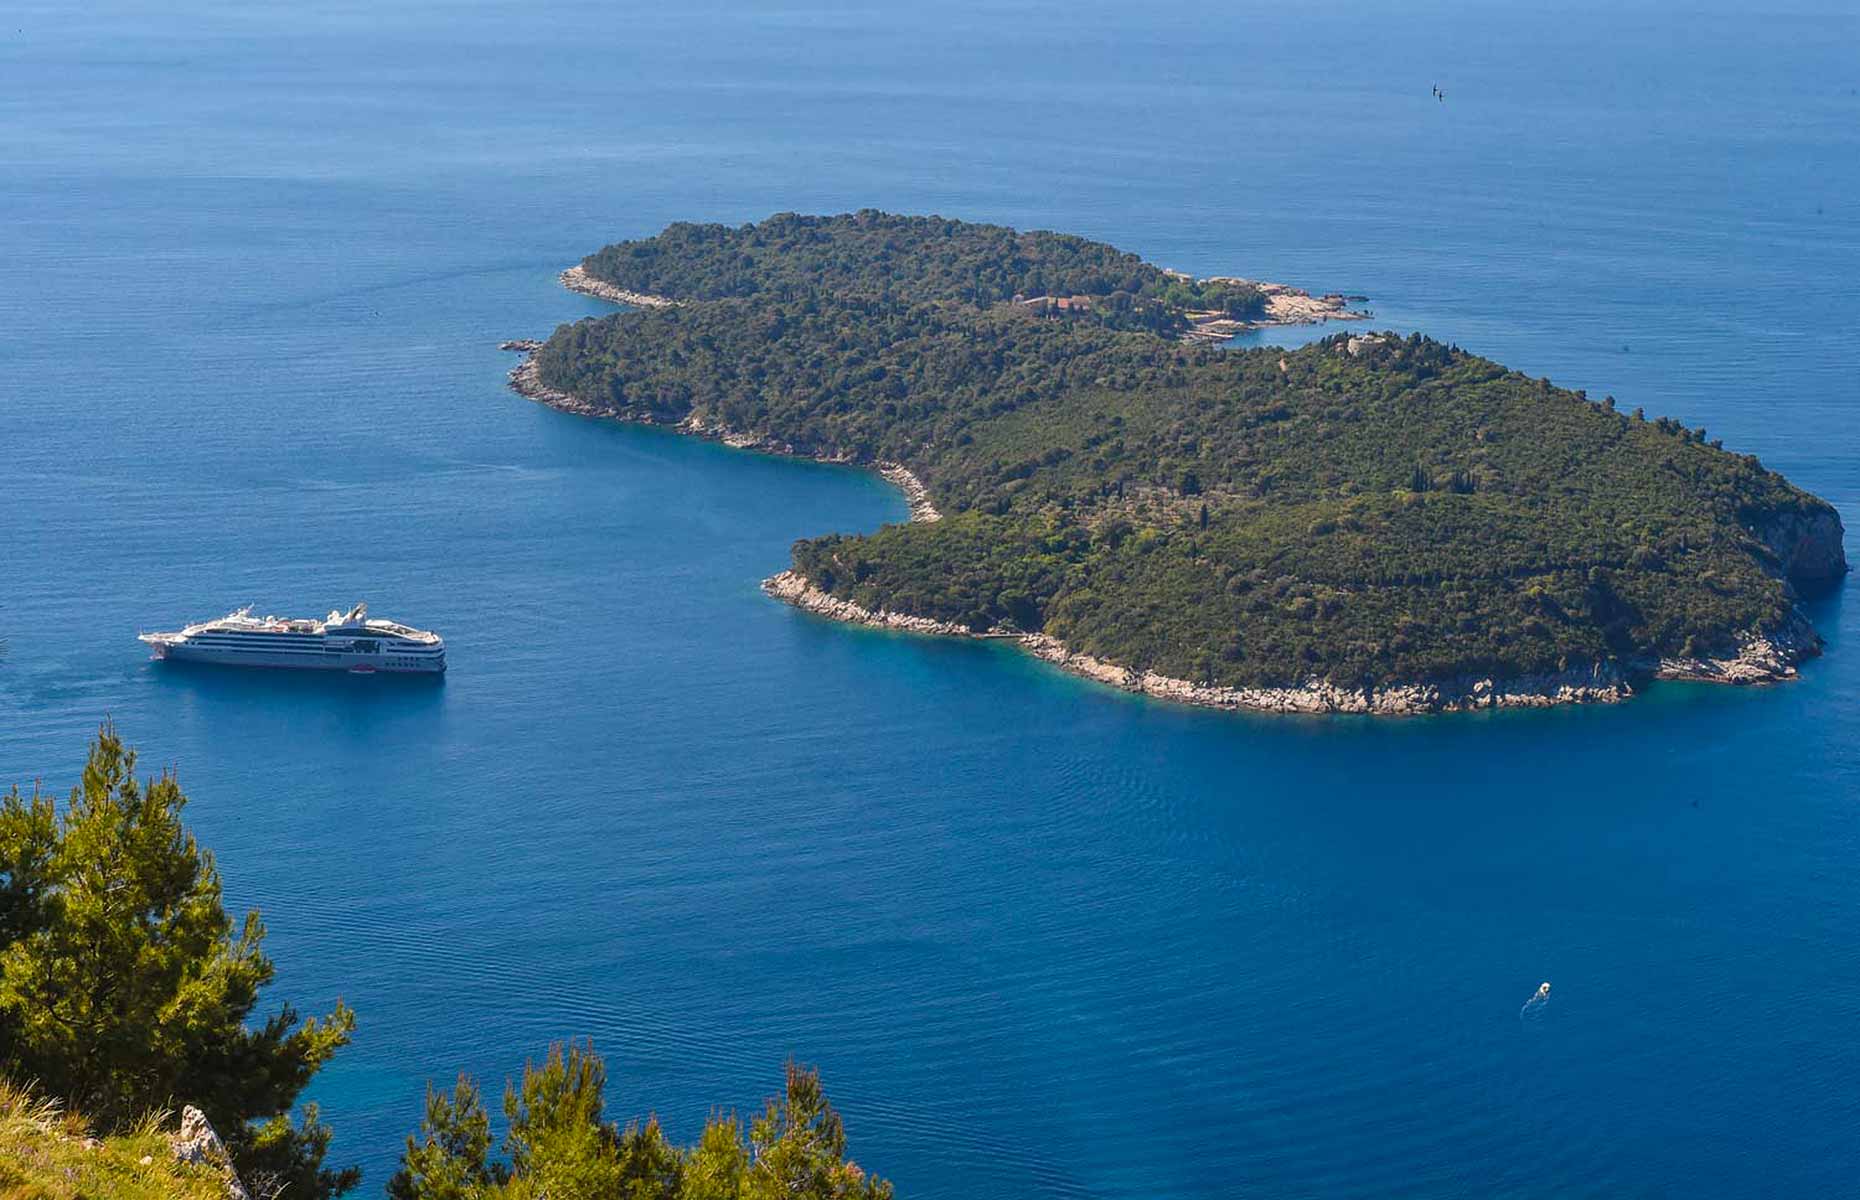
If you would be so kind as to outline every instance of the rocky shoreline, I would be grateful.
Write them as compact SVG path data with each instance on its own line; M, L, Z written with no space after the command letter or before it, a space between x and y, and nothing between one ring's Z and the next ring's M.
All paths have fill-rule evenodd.
M1266 327L1317 324L1332 321L1356 321L1369 319L1372 315L1368 310L1352 310L1347 305L1367 298L1333 293L1315 296L1304 290L1289 285L1240 279L1235 277L1213 277L1203 282L1246 284L1259 290L1265 297L1266 315L1259 319L1237 319L1213 312L1192 312L1188 314L1192 326L1180 339L1187 342L1222 342L1246 331Z
M876 468L881 476L898 488L904 495L909 509L911 521L932 522L940 520L942 515L930 500L926 487L917 476L898 463L877 463Z
M1799 611L1792 610L1787 624L1779 630L1748 632L1740 638L1736 653L1726 657L1664 658L1649 666L1649 673L1655 679L1741 684L1777 682L1797 677L1799 662L1818 656L1823 641Z
M1440 681L1350 689L1316 677L1293 687L1232 688L1201 684L1147 670L1141 672L1075 651L1049 635L1000 630L976 631L955 623L865 607L822 591L792 568L763 581L762 588L770 596L826 618L904 632L1014 641L1031 654L1066 671L1119 689L1178 703L1221 709L1293 714L1414 715L1508 708L1537 708L1576 703L1617 703L1636 695L1638 680L1676 680L1744 685L1781 682L1798 676L1798 663L1821 653L1822 639L1797 610L1779 630L1746 632L1729 655L1584 664L1560 671L1502 679L1471 675ZM1819 546L1819 537L1791 528L1788 533L1799 547ZM922 486L907 470L896 469L918 489ZM1784 562L1792 572L1800 565L1793 555ZM935 515L920 517L913 499L913 519L938 519Z
M861 463L848 454L811 453L773 438L743 433L709 422L695 413L673 426L679 433L722 443L733 448L755 450L837 465L870 467L904 494L911 521L933 522L942 519L921 480L904 465L886 461ZM542 382L536 356L543 343L532 339L513 339L500 343L499 350L524 354L522 361L508 372L509 388L528 399L574 415L658 425L648 418L602 409Z
M1728 657L1673 658L1630 663L1596 662L1555 672L1504 679L1468 675L1444 681L1350 689L1316 678L1294 687L1233 688L1214 686L1121 666L1073 650L1049 635L1005 630L976 631L950 622L863 607L820 590L791 568L763 581L762 589L772 597L823 617L904 632L1014 641L1031 654L1066 671L1120 689L1178 703L1221 709L1296 714L1405 715L1624 701L1636 693L1636 680L1665 679L1743 684L1776 682L1796 677L1798 662L1820 653L1821 639L1797 612L1782 630L1748 632ZM870 467L904 493L912 522L942 519L921 480L903 465L890 462L859 463L849 454L809 452L773 438L731 430L693 413L675 426L679 432L733 446L834 464ZM648 418L605 410L542 383L536 356L542 342L515 338L499 347L525 356L509 373L509 387L529 399L578 415L656 424ZM576 267L562 273L563 286L611 301L659 308L676 302L624 291L592 279ZM1789 528L1770 538L1789 570L1821 532ZM1342 309L1345 297L1322 297L1313 302ZM1279 285L1264 285L1313 300L1308 294ZM1360 319L1368 314L1348 313L1336 319Z
M558 278L560 283L569 290L612 302L647 308L675 307L678 302L664 297L630 291L600 280L590 275L579 264L562 271Z
M1295 687L1230 688L1199 684L1149 671L1137 671L1072 650L1051 636L1000 631L977 632L951 622L884 611L873 611L821 591L791 568L762 582L768 595L823 617L904 632L1015 641L1029 653L1068 672L1123 690L1173 702L1220 709L1292 714L1414 715L1508 708L1540 708L1563 704L1620 702L1636 694L1636 678L1678 679L1742 684L1779 681L1797 676L1796 662L1819 652L1819 640L1798 617L1791 629L1770 635L1748 634L1737 654L1727 658L1671 659L1624 668L1614 663L1598 662L1562 671L1504 679L1470 676L1443 681L1350 690L1317 678Z

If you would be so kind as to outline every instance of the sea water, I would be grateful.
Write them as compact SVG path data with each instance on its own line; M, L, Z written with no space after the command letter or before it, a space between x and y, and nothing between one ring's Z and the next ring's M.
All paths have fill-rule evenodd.
M1756 690L1662 684L1629 705L1405 720L1267 718L1182 709L1089 685L999 646L890 635L817 621L757 592L795 538L902 519L903 501L875 477L556 414L508 393L498 342L606 310L553 278L587 251L667 224L872 206L1082 232L1169 266L1369 295L1379 326L1424 330L1531 373L1686 421L1860 517L1860 64L1853 8L1812 0L1779 17L1728 6L906 4L73 6L23 2L0 23L0 778L68 789L100 720L180 776L234 906L262 908L280 973L269 1003L356 1007L357 1037L314 1084L341 1161L361 1161L377 1195L433 1081L473 1072L493 1090L556 1039L589 1037L608 1060L614 1114L656 1113L685 1140L713 1106L755 1108L791 1057L820 1066L859 1160L917 1198L1841 1193L1860 1167L1860 653L1844 635L1853 587L1812 608L1830 649L1792 684ZM244 605L301 616L356 601L446 635L452 672L439 686L152 665L133 635ZM1549 978L1557 1001L1520 1023L1518 999Z

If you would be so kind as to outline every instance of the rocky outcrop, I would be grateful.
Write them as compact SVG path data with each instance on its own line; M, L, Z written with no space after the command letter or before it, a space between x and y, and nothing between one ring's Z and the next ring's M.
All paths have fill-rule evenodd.
M980 634L956 623L884 611L868 610L850 601L837 598L814 587L806 577L791 569L764 580L761 587L770 596L819 615L846 622L915 633L954 636L1010 636L998 634Z
M520 395L555 408L585 416L605 415L594 406L568 393L551 388L542 382L534 349L524 349L522 342L504 342L499 348L523 350L525 358L508 373L509 386Z
M1770 515L1756 526L1755 532L1776 556L1780 572L1799 588L1812 591L1824 588L1842 578L1849 570L1844 551L1844 529L1838 513L1830 506L1782 510Z
M909 508L910 520L916 522L934 522L941 519L941 514L931 501L926 487L916 475L899 463L881 462L874 465L880 475L899 489L904 495Z
M250 1200L249 1194L241 1183L233 1167L230 1154L203 1112L189 1104L183 1108L180 1129L170 1142L175 1158L181 1162L206 1166L224 1175L228 1200Z
M587 273L583 267L576 265L562 272L559 277L561 284L570 290L608 301L646 308L674 307L678 302L668 298L626 290L598 279Z
M1792 611L1786 624L1777 630L1746 632L1734 645L1717 654L1689 657L1683 656L1664 658L1651 665L1651 672L1656 678L1739 684L1776 682L1797 676L1797 664L1820 653L1823 641L1799 612Z
M1233 318L1217 312L1189 312L1190 327L1181 339L1190 342L1224 342L1242 332L1262 327L1324 323L1333 320L1346 321L1365 320L1371 316L1370 312L1349 309L1348 304L1363 297L1348 297L1336 293L1314 296L1302 289L1283 284L1216 276L1201 282L1239 284L1258 289L1264 300L1264 315L1251 319Z

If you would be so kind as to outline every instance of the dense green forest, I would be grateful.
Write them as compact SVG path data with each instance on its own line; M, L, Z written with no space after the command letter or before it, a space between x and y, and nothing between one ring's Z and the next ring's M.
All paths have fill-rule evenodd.
M1020 297L1087 298L1089 303L1062 311L1088 323L1174 334L1185 328L1184 310L1219 311L1235 317L1259 316L1265 309L1260 290L1236 281L1199 281L1166 271L1114 247L1072 235L866 210L832 217L779 214L761 223L741 226L677 223L655 237L610 245L583 260L582 267L595 278L632 291L684 301L743 299L782 300L817 294L905 302L950 300L983 307Z
M799 453L901 463L920 476L947 520L797 542L794 565L819 587L865 606L991 629L1044 630L1078 650L1126 666L1223 686L1294 685L1319 677L1347 687L1477 676L1515 677L1578 664L1724 651L1741 632L1782 626L1795 602L1776 528L1790 517L1835 521L1831 508L1761 466L1670 420L1646 420L1421 336L1336 336L1296 351L1215 349L985 303L1027 277L1012 230L862 214L837 219L782 218L734 232L689 226L601 252L620 260L649 245L652 275L630 276L629 285L732 298L741 288L691 286L736 254L755 300L726 298L592 319L558 329L537 356L543 381L607 412L670 424L687 419L764 438ZM886 280L933 279L925 290L841 287L840 277L868 278L871 227L922 232L921 262L896 251L883 258ZM1128 258L1087 242L1096 272ZM996 246L1010 266L975 255ZM744 242L772 225L785 236Z
M355 1015L341 1003L323 1018L302 1019L287 1002L258 1019L259 995L275 974L257 911L236 922L224 908L217 868L181 823L186 798L172 774L138 781L135 755L107 725L94 742L81 780L62 809L41 792L0 794L0 1196L59 1198L228 1195L221 1171L233 1171L253 1200L320 1200L354 1189L360 1172L326 1165L331 1133L312 1103L291 1114L310 1079L354 1036ZM786 1087L750 1122L714 1112L693 1147L674 1146L653 1119L618 1125L604 1117L606 1074L592 1047L556 1047L505 1090L503 1156L499 1157L478 1085L465 1078L447 1093L429 1090L424 1121L386 1190L396 1200L889 1200L891 1186L847 1159L845 1129L814 1072L789 1064ZM167 1116L186 1104L200 1108L223 1140L228 1159L191 1167L174 1161Z

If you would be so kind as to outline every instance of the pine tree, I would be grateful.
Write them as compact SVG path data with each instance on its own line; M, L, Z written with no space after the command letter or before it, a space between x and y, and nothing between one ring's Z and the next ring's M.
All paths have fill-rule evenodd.
M844 1125L823 1094L817 1072L789 1064L785 1096L772 1099L747 1134L735 1115L712 1114L696 1146L684 1151L670 1143L654 1118L619 1129L603 1117L605 1069L590 1046L553 1046L543 1064L527 1064L521 1082L507 1086L504 1106L510 1129L503 1145L510 1163L490 1161L489 1120L476 1084L462 1078L450 1095L429 1089L421 1134L408 1139L401 1168L387 1186L390 1200L538 1200L569 1196L597 1200L890 1200L892 1188L846 1159Z
M890 1184L869 1176L845 1157L846 1142L843 1122L823 1093L818 1072L789 1062L785 1098L769 1101L764 1115L752 1124L750 1139L754 1159L743 1194L746 1200L783 1200L797 1196L829 1200L889 1200L892 1190Z
M36 789L29 798L21 796L16 786L0 803L0 949L10 945L42 924L50 883L51 858L57 844L58 828L54 802ZM0 1053L7 1045L4 1029L0 1029Z
M691 1150L685 1166L679 1200L737 1200L742 1194L749 1161L740 1120L734 1115L715 1114L706 1124L698 1144Z
M492 1141L488 1115L476 1082L461 1074L451 1094L428 1088L421 1137L408 1137L400 1171L390 1181L386 1191L391 1200L474 1200L507 1182L509 1172L502 1164L488 1161Z
M262 950L264 928L257 911L248 912L237 931L224 908L216 865L180 823L186 798L171 773L141 784L135 778L136 757L107 725L100 732L64 815L53 821L49 803L10 796L0 808L0 920L8 940L0 952L0 1067L105 1126L123 1126L153 1111L192 1103L204 1111L226 1142L243 1177L259 1191L283 1186L291 1197L332 1196L354 1185L360 1173L323 1168L329 1134L310 1105L298 1126L287 1115L310 1078L350 1038L354 1014L342 1003L325 1019L301 1021L288 1003L254 1029L246 1024L275 969Z
M554 1046L542 1066L527 1065L521 1085L507 1089L503 1108L511 1126L506 1143L511 1157L512 1197L619 1196L622 1175L617 1136L603 1118L605 1070L601 1059L590 1048Z

